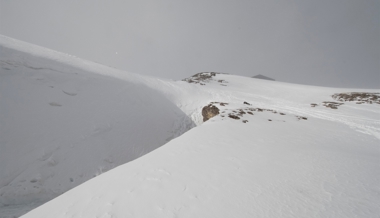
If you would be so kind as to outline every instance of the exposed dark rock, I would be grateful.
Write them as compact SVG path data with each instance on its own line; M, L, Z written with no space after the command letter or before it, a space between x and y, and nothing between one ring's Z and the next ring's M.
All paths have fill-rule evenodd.
M232 119L239 120L240 120L244 123L250 122L248 120L244 119L246 115L246 114L253 115L254 115L253 111L263 112L263 114L270 113L281 115L285 115L287 114L271 109L247 107L243 105L247 103L249 104L248 102L244 102L242 103L241 108L227 109L221 109L220 113L222 118L226 117L227 116ZM219 114L219 110L220 109L213 105L222 105L220 106L228 105L228 103L220 102L211 102L211 103L203 108L202 113L204 121L206 121L212 117L218 114ZM294 115L298 120L307 120L308 118L306 117ZM271 119L266 119L270 122L274 121ZM335 103L333 102L325 102L326 104L331 103ZM342 103L336 102L336 103L340 104L344 104ZM279 121L281 120L276 120ZM286 121L281 121L284 122Z
M323 104L323 106L333 109L338 109L338 106L345 104L343 103L336 102L324 101Z
M238 113L238 114L242 116L244 114L246 114L246 112L244 112L241 108Z
M299 119L297 120L307 120L309 118L301 116L295 116Z
M209 82L213 80L213 78L214 77L218 74L222 74L224 73L210 72L200 72L202 73L198 73L188 78L181 80L184 81L185 81L189 83L193 83L197 84L204 85ZM225 85L225 83L229 83L227 81L220 79L218 80L214 80L215 81L223 84L220 85L226 86Z
M276 80L262 75L260 74L257 75L252 77L252 78L261 79L273 81L274 81Z
M203 121L204 122L215 116L219 114L219 109L215 106L211 104L208 105L204 107L203 107L202 111Z
M240 119L238 116L231 114L230 114L227 116L233 119L238 119L236 120Z
M335 99L335 100L343 102L348 101L357 101L358 104L366 103L370 104L375 103L380 104L380 93L376 93L360 92L353 92L349 93L337 93L331 96Z
M220 106L224 106L228 105L228 103L222 102L211 102L211 104L219 104Z

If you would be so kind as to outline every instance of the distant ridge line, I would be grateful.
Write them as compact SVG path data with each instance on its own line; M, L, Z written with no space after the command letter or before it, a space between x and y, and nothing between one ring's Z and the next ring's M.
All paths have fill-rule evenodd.
M268 77L264 76L264 75L259 74L257 75L252 77L252 78L261 79L273 81L275 81L275 79Z

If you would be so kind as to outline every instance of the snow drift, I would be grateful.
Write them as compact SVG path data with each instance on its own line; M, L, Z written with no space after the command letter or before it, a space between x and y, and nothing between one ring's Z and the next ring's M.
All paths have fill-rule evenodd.
M34 46L29 45L25 48L17 49L23 43L1 36L0 51L0 178L0 204L6 205L25 204L33 202L45 202L86 181L121 164L128 162L153 150L180 135L195 125L191 119L163 94L145 85L143 78L126 73L123 80L105 75L112 69L103 68L103 74L89 72L88 62L75 65L77 58L67 56ZM35 53L26 53L31 50Z
M370 99L377 97L380 90L339 89L298 85L209 72L199 73L182 81L171 81L139 76L2 37L0 41L1 56L0 95L1 200L6 204L19 203L43 202L69 189L74 188L24 215L25 218L60 217L377 217L380 212L380 149L380 105ZM208 105L219 108L214 117L202 123L202 108ZM373 93L354 96L365 96L366 100L348 97L351 93Z

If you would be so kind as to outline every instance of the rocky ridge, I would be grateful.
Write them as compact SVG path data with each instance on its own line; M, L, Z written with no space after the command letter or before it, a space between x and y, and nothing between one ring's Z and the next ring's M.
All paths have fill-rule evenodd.
M188 78L181 80L190 83L198 84L202 85L206 85L206 83L213 81L220 83L220 85L224 86L228 86L225 84L228 83L228 82L222 79L216 80L213 78L218 74L224 74L226 73L208 72L200 72L202 73L198 73Z

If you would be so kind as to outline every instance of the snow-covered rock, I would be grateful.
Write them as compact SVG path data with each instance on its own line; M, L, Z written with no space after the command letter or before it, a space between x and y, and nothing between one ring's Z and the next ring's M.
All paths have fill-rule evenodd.
M258 79L262 79L267 80L274 81L276 80L269 77L259 74L260 75L253 76L252 78Z

